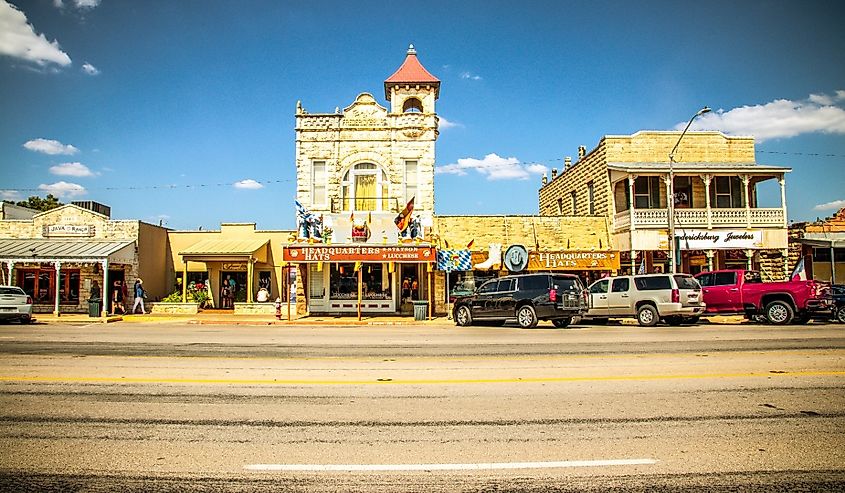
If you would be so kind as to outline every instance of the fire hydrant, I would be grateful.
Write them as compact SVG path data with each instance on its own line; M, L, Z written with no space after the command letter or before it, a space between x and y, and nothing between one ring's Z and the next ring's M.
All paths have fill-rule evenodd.
M275 301L275 315L277 320L281 320L281 305L282 305L280 296Z

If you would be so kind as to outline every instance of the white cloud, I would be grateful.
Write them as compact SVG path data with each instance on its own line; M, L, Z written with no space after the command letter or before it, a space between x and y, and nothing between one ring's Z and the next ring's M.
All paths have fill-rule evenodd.
M100 71L90 63L87 62L82 65L82 70L89 75L97 75L101 72Z
M845 91L839 90L834 95L812 94L805 100L796 101L780 99L762 105L744 106L725 111L721 109L715 112L702 115L690 126L691 130L718 130L730 135L753 135L758 143L770 139L795 137L802 134L813 133L845 134L845 109L841 106L845 98ZM675 126L676 131L685 128L686 121Z
M244 179L233 184L234 187L238 189L245 189L252 190L264 188L262 184L252 179Z
M465 71L460 74L460 78L462 79L475 80L482 80L482 77L471 73L472 72Z
M55 196L59 198L72 198L87 193L85 188L78 184L60 181L52 184L39 184L38 189Z
M845 200L835 200L830 202L819 204L812 208L817 211L836 210L840 209L845 208Z
M50 173L55 175L81 177L92 177L97 175L90 170L87 166L79 162L69 162L53 166L49 168Z
M32 25L28 23L26 16L23 12L5 0L0 0L0 55L5 55L35 63L42 67L52 63L61 66L67 66L72 63L70 57L61 50L57 41L48 41L44 34L36 34Z
M20 195L18 191L14 190L0 190L0 200L14 200L12 201L20 200Z
M101 2L101 0L74 0L74 3L77 8L84 9L92 9L98 6Z
M456 122L449 121L445 117L438 115L439 121L439 129L443 130L453 128L460 127L464 127L464 125Z
M489 180L527 180L531 174L541 174L547 171L547 167L539 164L523 164L516 157L503 158L494 153L487 155L481 160L473 158L459 158L456 163L435 167L435 174L454 174L462 176L467 174L467 170L474 170L483 175Z
M22 146L27 149L36 152L52 155L57 155L61 154L66 155L73 155L80 151L72 145L65 145L58 141L39 138L28 141Z

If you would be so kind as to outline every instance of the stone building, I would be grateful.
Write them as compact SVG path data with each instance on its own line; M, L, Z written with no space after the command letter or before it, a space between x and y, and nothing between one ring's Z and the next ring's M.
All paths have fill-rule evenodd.
M845 284L845 208L842 208L832 216L820 221L804 224L802 228L795 228L794 241L795 245L800 252L800 258L804 259L807 278L839 284Z
M612 237L612 247L622 252L623 270L652 272L669 270L669 175L674 174L674 198L675 240L680 252L679 271L694 273L722 268L759 268L766 280L779 280L785 277L788 267L785 175L790 168L756 164L753 138L727 136L719 132L689 132L684 137L672 167L667 156L679 139L681 132L641 131L632 135L604 136L592 152L580 147L577 161L573 163L567 157L563 171L552 170L551 180L545 178L539 193L540 215L602 216L607 219ZM768 180L776 180L780 189L780 207L759 208L757 185Z
M68 204L49 211L36 214L30 219L0 220L0 261L3 267L3 282L19 286L33 298L35 313L83 313L88 311L88 303L93 287L97 286L107 302L102 308L103 315L111 308L108 303L116 282L130 287L140 277L151 301L165 296L168 288L164 273L173 269L169 263L167 229L135 220L113 220L107 215L73 204Z
M435 104L439 96L440 81L423 68L412 45L403 63L384 83L384 93L389 105L384 108L370 93L362 93L348 106L330 113L309 113L298 101L296 109L296 151L297 199L300 209L298 241L284 249L284 261L296 264L299 270L298 299L307 301L296 305L300 313L339 313L348 312L393 313L401 310L414 298L427 297L428 281L435 253L425 234L431 227L434 208L434 187L435 143L439 134ZM412 208L413 212L404 219L410 226L401 230L397 226L399 214ZM406 284L416 286L412 296Z

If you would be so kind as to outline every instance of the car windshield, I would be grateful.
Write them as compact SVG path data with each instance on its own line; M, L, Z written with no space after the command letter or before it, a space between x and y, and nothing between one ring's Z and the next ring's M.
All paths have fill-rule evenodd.
M579 279L575 278L561 277L553 277L553 283L559 290L568 291L581 291L583 288L581 284Z

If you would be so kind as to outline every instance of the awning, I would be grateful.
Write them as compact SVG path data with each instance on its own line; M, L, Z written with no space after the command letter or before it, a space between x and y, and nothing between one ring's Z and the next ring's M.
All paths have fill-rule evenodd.
M70 240L44 239L1 239L0 244L0 261L23 262L65 261L70 262L92 262L106 260L124 260L133 256L124 255L134 248L134 241L103 241L74 239Z
M845 239L813 239L803 238L799 240L802 244L818 248L845 248Z
M263 248L270 242L266 239L252 239L248 240L203 240L179 252L179 255L188 260L211 259L220 259L228 257L233 257L256 256L256 253Z

